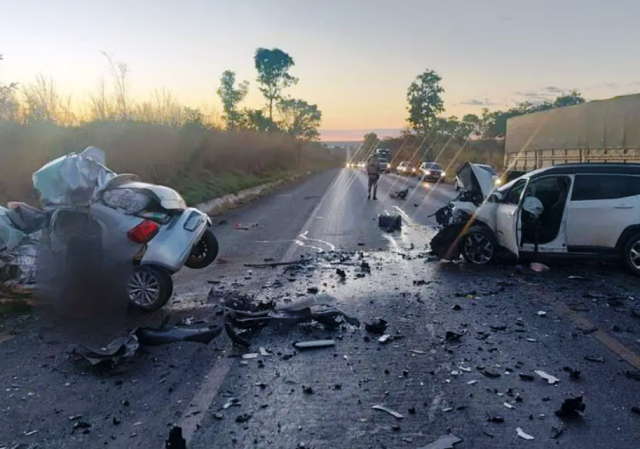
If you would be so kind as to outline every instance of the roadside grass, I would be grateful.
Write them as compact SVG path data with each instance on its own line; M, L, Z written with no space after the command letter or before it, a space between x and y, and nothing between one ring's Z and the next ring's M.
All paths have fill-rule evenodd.
M281 134L267 134L248 131L234 132L203 128L170 126L139 122L94 122L77 126L61 126L47 123L27 124L0 121L0 205L10 201L26 201L32 204L38 204L37 194L33 191L31 176L33 172L50 160L70 152L80 152L89 145L105 149L107 166L118 173L136 173L144 181L173 187L184 195L188 203L193 204L292 175L336 166L343 162L344 155L337 154L317 143L302 142Z

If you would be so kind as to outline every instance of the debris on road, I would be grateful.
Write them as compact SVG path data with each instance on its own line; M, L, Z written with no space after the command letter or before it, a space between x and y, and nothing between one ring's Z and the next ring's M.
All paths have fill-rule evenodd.
M558 428L554 427L552 427L552 431L551 438L554 439L558 439L564 432L565 428L563 427Z
M407 197L409 192L409 188L397 191L390 195L390 198L395 199L406 200Z
M393 337L390 335L388 334L384 334L386 335L382 335L378 340L378 341L380 344L384 344L390 341L392 341Z
M73 348L73 353L78 354L94 366L105 362L109 362L116 365L121 359L133 356L139 347L139 342L134 330L129 336L115 339L104 348L94 348L82 345L79 345Z
M425 446L422 446L416 449L454 449L453 446L458 443L462 442L463 440L455 435L449 434L450 435L444 436L433 442Z
M446 331L445 338L446 341L459 341L462 336L463 335L452 331Z
M316 340L314 341L298 342L294 343L294 347L298 349L313 349L330 347L335 346L335 340Z
M247 224L235 223L233 227L234 227L235 230L243 230L247 231L253 228L259 227L259 224L257 223L251 223Z
M481 372L484 376L485 376L493 379L501 377L501 374L499 373L492 372L485 369L481 370Z
M186 449L186 441L182 434L182 428L178 426L173 426L169 434L169 438L165 442L165 449Z
M569 280L584 281L591 281L591 279L583 276L575 275L573 275L568 277Z
M595 326L591 326L589 327L579 327L578 330L581 331L584 335L588 335L597 331L599 329Z
M378 226L382 229L387 232L393 232L400 231L402 227L402 219L400 215L380 215L378 219Z
M237 418L236 416L236 423L245 423L251 419L252 418L252 414L246 413L241 415L240 414Z
M554 413L559 417L566 417L564 418L580 416L580 412L584 412L586 405L583 401L583 396L578 396L578 397L566 399L562 404L560 409Z
M626 377L632 380L639 381L640 381L640 372L638 371L636 371L628 370L624 373Z
M514 406L507 402L504 402L503 404L506 408L511 409L515 409L515 406Z
M534 381L534 376L532 375L521 373L520 372L519 376L521 380L530 382Z
M547 313L546 311L539 311L538 310L537 315L541 317L545 317Z
M494 416L487 414L487 420L488 422L497 423L504 423L505 420L503 416L497 415Z
M138 328L135 333L141 345L151 346L167 344L182 341L196 342L206 344L208 344L222 333L222 325L209 328L201 329L189 329L177 327L162 327L157 329L145 328Z
M600 356L584 356L584 359L587 361L598 363L605 363L605 361L604 357Z
M640 407L633 406L632 405L631 410L632 413L640 415Z
M338 268L336 269L336 273L340 278L341 280L345 280L346 278L346 272L342 269Z
M516 430L518 437L519 437L526 440L533 440L536 439L532 436L526 433L519 427Z
M530 266L531 270L535 272L546 272L550 270L550 268L542 263L532 262Z
M581 372L581 371L573 369L570 367L564 367L563 370L564 371L568 373L570 378L576 380L580 378Z
M384 334L384 332L388 326L388 322L385 320L380 318L376 318L372 323L365 323L365 327L366 331L367 331L374 334Z
M535 370L537 371L534 371L537 375L546 380L547 380L548 383L553 385L554 384L560 382L560 380L554 376L550 375L545 372L540 370Z
M403 419L404 417L403 415L393 410L388 408L381 405L376 405L372 407L372 409L380 411L387 413L391 415L397 419Z

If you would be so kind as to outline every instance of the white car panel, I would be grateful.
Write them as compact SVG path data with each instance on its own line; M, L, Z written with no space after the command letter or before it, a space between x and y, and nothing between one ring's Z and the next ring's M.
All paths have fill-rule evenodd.
M566 232L568 246L582 246L615 248L618 239L624 230L629 226L640 223L640 200L637 195L625 198L598 200L574 201L569 202L568 218Z

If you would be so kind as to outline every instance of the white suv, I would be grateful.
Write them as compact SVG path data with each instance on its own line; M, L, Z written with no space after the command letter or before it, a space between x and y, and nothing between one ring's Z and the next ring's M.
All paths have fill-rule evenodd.
M536 170L516 179L496 190L492 186L490 174L473 164L467 164L457 173L467 191L440 212L439 222L446 227L433 239L432 250L441 257L460 252L470 263L483 264L492 261L501 247L517 257L536 252L540 255L593 256L622 258L632 272L640 276L640 164L592 164L562 165Z

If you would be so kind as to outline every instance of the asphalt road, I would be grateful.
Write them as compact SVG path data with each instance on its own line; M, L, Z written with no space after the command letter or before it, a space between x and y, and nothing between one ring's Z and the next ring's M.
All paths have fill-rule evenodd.
M420 448L451 432L463 440L454 448L637 448L640 443L640 415L631 411L640 405L640 383L624 373L640 373L640 319L631 312L640 306L635 298L640 283L616 265L557 264L544 274L508 263L487 267L431 261L423 256L436 227L430 215L456 195L450 185L432 185L390 175L381 178L377 201L366 199L366 174L357 170L338 170L314 175L215 220L222 253L218 263L202 271L183 271L176 276L176 297L163 311L149 315L131 314L113 334L141 325L157 325L168 315L172 323L189 316L195 328L216 322L218 307L214 298L229 292L251 294L258 300L274 300L284 303L309 296L308 288L318 288L317 302L328 302L367 323L380 316L389 322L387 333L395 338L383 345L362 326L328 330L318 325L268 326L252 336L250 349L234 347L224 334L210 344L180 343L143 349L113 369L94 369L68 351L70 342L42 314L10 316L0 327L0 422L0 448L22 443L49 448L162 447L172 425L182 426L190 448ZM248 268L244 264L298 260L302 256L312 259L301 270L285 272L285 268ZM565 399L582 395L586 410L575 417L559 417L555 414ZM401 233L386 234L377 227L378 215L402 214L404 225ZM336 347L296 352L293 341L334 338ZM405 201L391 199L388 194L408 187L410 194ZM371 408L380 404L401 414L401 419ZM551 385L535 371L553 375L560 381ZM269 354L243 359L243 353L260 353L262 347ZM578 379L572 379L564 367L582 372ZM346 281L338 279L336 267L346 270ZM517 428L536 439L519 438ZM73 429L79 420L92 427ZM360 268L364 260L371 268L370 274ZM487 416L503 418L503 422L488 422ZM460 337L447 339L447 332L455 332Z

